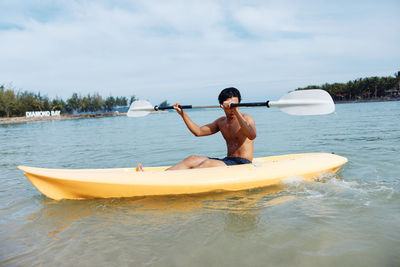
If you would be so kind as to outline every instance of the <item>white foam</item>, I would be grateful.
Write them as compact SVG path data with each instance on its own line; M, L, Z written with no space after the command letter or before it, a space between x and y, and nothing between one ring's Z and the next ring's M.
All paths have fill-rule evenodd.
M300 177L291 177L284 179L282 182L282 184L289 185L297 184L303 182L304 180L304 178Z

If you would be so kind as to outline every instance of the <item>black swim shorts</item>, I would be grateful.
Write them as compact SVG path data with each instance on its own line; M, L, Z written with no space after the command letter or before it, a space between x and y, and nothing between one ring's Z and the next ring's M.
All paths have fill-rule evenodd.
M209 159L219 160L224 162L227 166L236 165L247 164L252 163L252 162L246 159L238 157L226 157L222 159L217 158L213 158L209 157Z

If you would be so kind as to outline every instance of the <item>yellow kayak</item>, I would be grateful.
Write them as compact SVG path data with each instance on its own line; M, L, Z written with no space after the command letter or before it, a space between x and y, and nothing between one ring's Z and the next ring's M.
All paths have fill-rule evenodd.
M327 153L308 153L306 154L296 154L256 158L249 164L198 169L164 171L167 167L145 167L143 172L137 172L135 168L89 169L50 169L22 166L18 167L39 191L48 197L56 200L67 199L111 198L160 195L195 194L216 191L235 191L276 185L289 178L295 178L312 179L322 174L335 172L348 160L344 157Z

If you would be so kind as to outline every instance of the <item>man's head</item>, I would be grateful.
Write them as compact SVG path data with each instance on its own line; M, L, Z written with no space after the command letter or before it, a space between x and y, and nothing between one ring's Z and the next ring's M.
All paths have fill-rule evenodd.
M237 97L240 104L241 98L241 96L239 90L233 87L229 87L222 90L218 97L219 103L222 105L224 101L228 99L229 98L233 97Z

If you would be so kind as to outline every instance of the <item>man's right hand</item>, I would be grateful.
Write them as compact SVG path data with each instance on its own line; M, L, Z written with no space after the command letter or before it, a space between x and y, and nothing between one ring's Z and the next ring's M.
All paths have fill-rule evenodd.
M184 112L183 109L182 110L179 106L183 105L181 103L177 103L173 105L174 110L176 110L178 114L182 116Z

